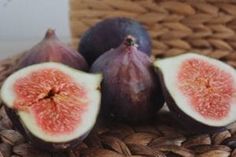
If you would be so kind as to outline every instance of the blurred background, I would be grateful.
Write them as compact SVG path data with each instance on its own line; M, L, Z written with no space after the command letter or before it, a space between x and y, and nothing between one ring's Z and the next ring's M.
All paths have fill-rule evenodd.
M71 42L70 41L69 16L69 7L68 0L7 0L0 0L0 59L6 58L18 53L22 52L33 46L35 44L42 40L44 34L49 27L55 29L60 39L67 43Z

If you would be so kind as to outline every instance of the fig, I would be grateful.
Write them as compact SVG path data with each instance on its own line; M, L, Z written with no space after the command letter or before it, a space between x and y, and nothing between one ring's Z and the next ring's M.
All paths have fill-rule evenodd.
M1 89L1 97L5 105L6 111L14 125L17 128L26 136L30 142L40 148L52 151L62 151L75 146L81 142L88 134L95 123L100 107L100 102L101 96L100 89L100 83L102 78L101 74L89 74L72 68L63 64L54 62L47 62L29 66L21 69L10 75L4 82Z
M204 131L217 129L227 125L236 120L235 114L236 110L236 101L235 97L236 85L236 76L235 69L223 62L206 56L192 53L188 53L173 57L154 61L154 66L157 68L162 84L164 92L163 92L169 108L185 127L194 131Z
M54 30L50 29L48 29L45 36L43 40L25 53L19 62L19 69L33 64L36 64L44 62L58 62L69 66L73 68L81 70L86 71L88 70L88 66L86 61L81 54L79 54L76 50L69 47L65 44L60 41L56 35Z
M81 38L78 48L79 52L84 56L89 65L93 65L91 64L101 55L112 48L114 48L118 47L126 36L131 35L135 37L139 46L138 48L140 51L145 53L150 56L151 54L151 40L148 33L143 26L134 20L128 18L120 17L116 17L114 18L109 18L101 21L96 24L86 31Z
M102 115L112 117L116 120L124 121L133 123L140 122L147 120L153 117L158 110L162 107L164 100L161 91L161 86L159 81L155 74L154 69L148 56L137 49L137 45L134 37L128 36L118 48L110 50L99 57L94 63L91 68L91 72L99 72L103 73L104 78L102 84Z

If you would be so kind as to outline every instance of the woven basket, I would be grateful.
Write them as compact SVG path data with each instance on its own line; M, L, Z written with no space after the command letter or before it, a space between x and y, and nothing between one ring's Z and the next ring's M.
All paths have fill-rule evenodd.
M236 47L236 0L190 0L186 1L136 0L71 0L71 27L74 47L76 48L80 38L84 31L97 22L105 18L119 16L129 17L139 21L147 28L153 40L153 47L152 52L155 57L165 57L180 54L189 51L193 51L222 60L236 68L236 54L234 50ZM161 113L157 115L156 120L151 124L145 124L137 126L133 126L125 124L106 122L99 120L92 132L84 142L76 148L63 153L50 153L39 150L30 145L19 132L15 131L2 106L0 112L0 143L0 157L80 157L123 157L127 156L132 157L191 157L195 156L204 157L219 157L236 156L236 122L218 132L205 134L192 134L181 129L169 113ZM0 84L10 74L14 71L14 66L21 56L17 56L0 62Z

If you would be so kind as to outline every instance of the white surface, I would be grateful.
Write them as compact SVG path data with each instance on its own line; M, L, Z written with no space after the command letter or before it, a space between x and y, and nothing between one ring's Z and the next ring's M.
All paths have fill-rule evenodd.
M8 57L17 53L22 52L30 48L35 44L39 42L43 37L47 29L51 28L55 29L57 34L62 41L69 43L70 41L69 16L69 5L68 0L0 0L0 59Z

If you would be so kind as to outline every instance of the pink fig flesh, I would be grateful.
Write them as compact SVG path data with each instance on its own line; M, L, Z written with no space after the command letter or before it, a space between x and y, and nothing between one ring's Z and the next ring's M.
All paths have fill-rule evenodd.
M206 62L206 61L194 59L190 59L183 62L178 73L178 84L179 88L183 93L189 100L193 108L199 113L206 118L215 119L221 119L225 117L229 113L230 107L231 99L235 90L233 86L233 79L230 73L221 70L213 65Z
M17 80L14 85L14 89L17 97L14 103L14 108L20 111L32 112L35 117L38 124L43 130L51 134L65 134L73 131L79 124L82 115L85 111L87 107L87 100L86 96L87 94L82 85L76 84L69 76L58 70L54 69L44 69L40 71L34 72L24 77ZM45 79L47 82L45 83Z

